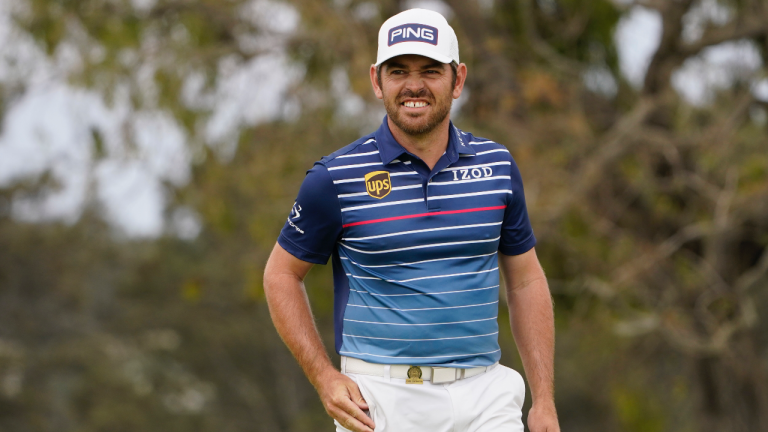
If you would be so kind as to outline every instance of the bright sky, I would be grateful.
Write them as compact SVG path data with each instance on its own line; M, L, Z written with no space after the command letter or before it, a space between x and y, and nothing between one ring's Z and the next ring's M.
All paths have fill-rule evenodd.
M19 180L33 178L48 170L60 185L39 198L16 196L12 204L12 213L17 218L30 221L63 220L70 223L77 220L89 199L95 199L117 231L130 237L153 237L169 231L183 238L194 238L200 230L196 215L189 208L176 209L166 221L163 216L168 192L165 185L182 186L189 180L190 138L172 116L156 108L135 112L130 109L127 94L118 90L116 102L111 106L96 92L73 87L67 83L67 77L76 72L82 61L73 45L65 42L52 57L46 56L30 37L16 27L9 17L18 0L0 0L0 82L6 89L18 89L15 100L7 109L0 131L0 186L7 186ZM284 53L273 52L244 63L225 58L219 65L222 80L212 94L202 91L202 76L190 76L185 85L184 101L189 107L208 108L214 113L203 129L202 140L217 149L222 158L231 157L241 129L275 119L295 116L300 106L286 97L288 88L302 77L302 72L290 64ZM725 87L736 79L750 79L762 66L759 53L752 42L740 41L710 48L684 65L673 77L673 85L691 104L709 103L712 88ZM658 45L661 25L658 13L635 5L622 19L615 34L620 56L621 72L636 87L641 86L649 62ZM271 0L254 0L242 12L276 38L284 37L297 27L299 16L294 9ZM704 0L699 8L686 17L686 39L696 40L707 22L722 24L729 19L728 10L718 6L715 0ZM616 83L606 68L597 65L583 77L590 88L607 93L615 92ZM377 123L384 111L366 106L362 98L345 98L339 109L342 117L366 112L369 120ZM450 18L453 12L441 0L410 0L406 6L437 10ZM332 72L332 83L337 93L348 95L349 80L345 71L341 69ZM353 12L362 20L378 15L372 3L363 3ZM107 156L99 160L94 156L93 131L102 136ZM768 100L768 79L753 82L755 95ZM132 0L138 11L151 7L155 0ZM132 145L126 145L126 130L132 138ZM91 55L99 55L99 46L93 46ZM494 0L484 0L482 4L490 6ZM463 95L457 107L470 95ZM256 45L265 41L253 40Z

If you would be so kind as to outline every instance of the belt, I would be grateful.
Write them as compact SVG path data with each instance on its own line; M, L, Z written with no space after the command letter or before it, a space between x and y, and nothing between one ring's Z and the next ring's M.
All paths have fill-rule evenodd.
M410 365L391 365L371 363L359 359L342 356L341 366L341 372L385 377L389 367L389 376L392 378L405 379L409 378L409 370L414 366ZM469 378L491 370L498 364L498 362L486 367L460 368L421 366L415 366L419 368L421 373L420 379L430 381L434 384L448 383L463 379Z

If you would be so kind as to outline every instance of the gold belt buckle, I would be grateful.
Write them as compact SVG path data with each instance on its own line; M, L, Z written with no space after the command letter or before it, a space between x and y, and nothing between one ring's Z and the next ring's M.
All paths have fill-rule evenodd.
M408 377L406 380L406 384L423 384L422 375L422 369L418 366L414 365L409 368L407 372Z

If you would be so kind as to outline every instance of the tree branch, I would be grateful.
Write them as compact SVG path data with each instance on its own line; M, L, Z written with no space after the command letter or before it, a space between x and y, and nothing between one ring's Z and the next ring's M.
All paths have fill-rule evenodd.
M705 133L702 138L707 138L714 143L721 155L730 149L733 140L728 139L742 122L742 119L748 115L750 107L755 100L750 90L745 90L735 102L734 106L729 111L729 115L723 115L724 119ZM725 145L721 145L724 141Z
M656 10L663 13L668 9L668 0L639 0L635 2L637 5Z
M746 292L752 288L763 278L768 274L768 246L763 251L763 252L757 264L741 275L734 284L735 292Z
M726 42L746 38L752 38L763 35L768 35L768 17L766 13L761 16L756 16L752 15L746 16L744 21L735 20L728 24L721 27L710 27L698 41L680 46L680 53L686 57L690 57L697 54L705 48Z
M534 52L540 57L549 63L562 74L569 77L580 78L585 66L579 62L558 54L554 49L541 39L536 28L531 0L523 0L518 3L524 18L522 24L528 41Z
M684 244L690 241L701 237L705 235L707 231L707 224L701 222L686 226L667 239L652 251L631 262L626 264L614 271L613 279L615 284L620 285L634 278L641 272L648 269L657 262L670 256L680 249Z
M566 189L556 201L555 207L551 209L545 217L550 221L558 219L576 200L581 199L603 178L605 167L629 150L636 140L631 139L637 132L647 117L658 105L657 97L645 97L638 102L632 111L622 117L605 135L603 142L598 145L598 150L582 167L574 177L576 179L573 186Z
M718 233L728 228L731 205L735 196L738 183L738 171L734 166L728 169L726 176L726 183L719 196L716 202L714 218L715 226Z
M676 1L666 1L661 11L662 25L661 37L658 48L652 58L647 70L643 87L643 94L655 94L663 92L670 87L670 78L673 72L685 59L679 52L679 42L683 27L682 19L689 10L693 0L680 0Z
M749 298L745 298L739 305L739 315L732 320L723 323L719 326L707 336L699 336L695 332L683 329L677 326L673 326L669 321L662 322L661 331L671 345L681 351L696 354L713 354L717 355L725 353L728 349L728 345L733 335L740 331L751 327L755 325L758 319L756 309L753 301Z

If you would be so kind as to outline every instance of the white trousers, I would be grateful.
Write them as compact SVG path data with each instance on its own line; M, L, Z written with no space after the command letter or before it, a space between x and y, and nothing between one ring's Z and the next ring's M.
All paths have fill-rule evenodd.
M376 425L375 432L523 432L522 409L525 393L525 384L520 374L514 370L498 364L491 370L470 378L443 384L434 384L425 380L423 384L406 384L404 379L391 378L357 374L345 374L357 383L370 409L370 415ZM336 421L336 432L350 432Z

